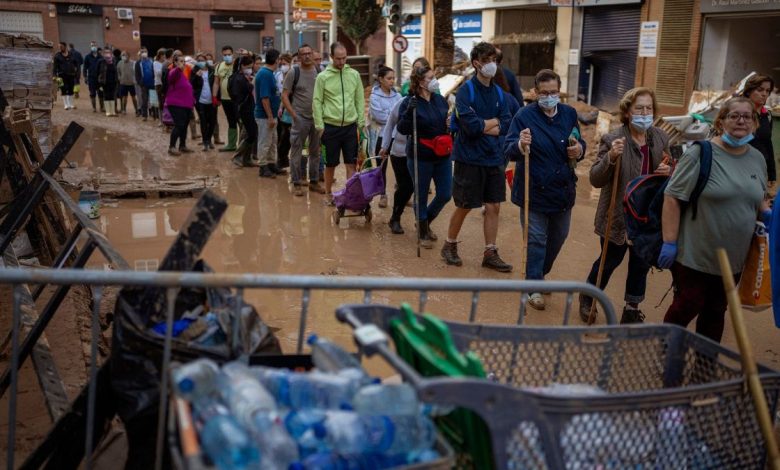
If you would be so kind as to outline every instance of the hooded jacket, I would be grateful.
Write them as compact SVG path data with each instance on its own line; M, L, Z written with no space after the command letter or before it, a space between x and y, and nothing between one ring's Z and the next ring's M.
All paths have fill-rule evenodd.
M382 148L389 151L391 156L398 157L406 157L406 152L407 136L398 132L396 127L399 120L399 112L401 104L403 100L399 99L391 110L382 132Z
M343 69L339 70L331 64L317 76L314 89L313 106L313 116L316 129L324 129L325 124L342 127L357 123L360 128L365 127L365 99L362 82L359 73L348 65L344 65Z
M390 95L386 95L379 85L373 87L369 100L369 115L370 123L378 127L382 127L387 123L389 115L394 106L403 98L400 95L395 89L391 89Z

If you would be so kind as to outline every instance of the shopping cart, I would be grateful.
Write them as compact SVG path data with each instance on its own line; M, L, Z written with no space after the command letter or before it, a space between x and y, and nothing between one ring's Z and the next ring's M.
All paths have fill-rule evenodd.
M368 224L372 219L371 202L375 196L383 193L385 183L382 169L387 163L383 161L374 167L371 167L373 160L381 160L381 157L373 157L364 160L359 171L353 174L347 181L344 189L333 193L335 207L332 217L333 224L338 225L341 218L346 217L355 217L364 216ZM355 214L347 214L346 211L351 211Z
M738 354L676 325L652 325L561 328L487 325L445 322L459 351L473 350L480 357L485 371L493 380L469 378L425 378L393 352L386 339L393 320L401 319L401 309L376 305L347 305L337 309L337 319L352 326L359 349L369 355L379 354L418 390L419 397L425 402L474 410L485 422L489 430L495 467L500 469L653 468L765 468L766 448L755 414L753 402L743 383ZM780 374L760 366L761 380L773 417L777 410L780 391ZM580 384L599 388L592 394L560 394L541 389L556 384Z

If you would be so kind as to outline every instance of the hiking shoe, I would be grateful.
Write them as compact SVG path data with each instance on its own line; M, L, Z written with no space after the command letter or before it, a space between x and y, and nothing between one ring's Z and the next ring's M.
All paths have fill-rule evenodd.
M320 194L325 194L325 189L316 182L310 182L308 186L309 191L312 192Z
M462 266L462 260L459 256L457 252L457 242L453 242L445 241L445 242L441 250L441 255L442 257L448 265Z
M495 270L499 272L507 273L512 271L513 267L502 260L498 254L497 249L492 249L484 251L482 266L483 267Z
M587 324L589 322L590 314L593 302L593 298L580 293L579 298L579 312L580 318L583 322Z
M388 199L386 195L381 195L379 199L378 206L378 207L382 208L386 208L388 204Z
M300 197L304 196L304 192L301 186L295 183L293 191L294 196Z
M427 249L432 249L433 247L433 240L428 237L429 236L422 237L422 235L419 241L421 247Z
M398 219L391 218L388 222L388 226L390 227L391 233L396 234L403 234L405 233L401 225L400 224L400 220Z
M620 322L622 324L643 323L645 319L645 316L640 309L631 309L627 307L624 307Z
M187 147L180 147L179 150L182 153L192 153L195 151Z
M168 154L172 156L180 156L181 154L181 152L177 150L173 147L172 147L168 149Z
M274 164L269 164L268 166L272 172L276 175L287 175L288 173L287 171L281 168Z
M272 179L276 177L276 174L270 169L268 165L264 165L266 166L261 166L259 172L259 176L265 178L270 178Z
M235 156L231 160L233 164L240 168L242 168L244 167L244 163L243 158L239 155Z
M535 309L540 311L545 310L545 301L543 295L540 293L532 293L529 298L528 303L531 307Z

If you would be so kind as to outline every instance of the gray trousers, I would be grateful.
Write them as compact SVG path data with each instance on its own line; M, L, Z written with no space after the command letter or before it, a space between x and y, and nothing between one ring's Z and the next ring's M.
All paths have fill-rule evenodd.
M306 178L305 170L301 166L303 148L308 137L308 179L312 182L317 182L319 177L320 147L320 141L318 133L314 125L313 119L306 119L298 116L298 119L293 122L290 133L290 143L291 143L290 156L291 179L294 184L299 183Z
M143 117L148 117L149 93L149 89L142 85L137 86L138 96L138 107Z
M264 166L272 164L277 166L277 142L278 140L276 128L270 129L268 126L268 119L259 118L255 118L258 128L257 155L260 166Z

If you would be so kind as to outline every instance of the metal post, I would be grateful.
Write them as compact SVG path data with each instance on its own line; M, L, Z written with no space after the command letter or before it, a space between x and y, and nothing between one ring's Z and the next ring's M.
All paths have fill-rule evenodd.
M290 0L285 0L284 5L283 33L283 40L282 38L283 46L283 51L287 53L290 49L289 19L290 11Z
M329 39L330 45L338 40L337 30L338 28L337 11L337 0L332 0L332 17L330 22L329 33Z

